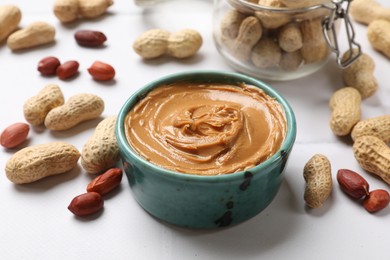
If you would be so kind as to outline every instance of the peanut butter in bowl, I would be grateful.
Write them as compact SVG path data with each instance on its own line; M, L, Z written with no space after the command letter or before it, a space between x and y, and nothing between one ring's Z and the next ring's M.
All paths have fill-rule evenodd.
M116 136L120 151L122 164L134 198L143 209L158 219L172 224L188 228L215 228L235 225L255 216L267 207L275 197L284 178L284 170L296 139L296 120L292 109L282 95L260 80L237 73L218 71L190 71L168 75L148 83L130 96L119 112L116 124Z
M285 138L287 126L284 109L280 103L261 89L244 83L231 84L225 83L205 83L176 82L160 85L152 90L129 111L125 119L125 128L126 138L131 147L142 157L151 163L170 170L186 174L205 175L223 175L247 170L259 164L274 155L280 148Z

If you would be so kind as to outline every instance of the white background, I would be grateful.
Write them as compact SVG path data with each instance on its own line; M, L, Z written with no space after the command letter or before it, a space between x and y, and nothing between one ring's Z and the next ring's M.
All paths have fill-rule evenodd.
M329 115L328 100L332 93L343 85L340 70L336 67L334 57L323 69L312 75L301 79L285 82L267 82L286 97L295 111L298 125L297 139L285 172L285 179L277 196L271 205L260 214L244 223L224 229L200 231L184 229L160 222L149 215L135 202L125 176L122 181L120 188L105 198L105 208L101 213L89 218L77 218L68 211L67 207L73 197L84 192L91 179L80 166L71 172L25 185L15 185L7 179L3 169L0 176L0 259L318 259L389 259L390 207L375 214L370 214L357 202L350 199L340 190L335 177L338 169L347 168L360 172L368 181L373 189L390 189L383 181L363 171L354 159L350 138L339 138L333 135L329 127ZM0 0L0 4L13 3L19 6L23 14L21 26L40 20L53 24L57 31L55 44L26 51L12 53L4 43L0 47L0 108L1 113L0 130L15 122L25 122L23 115L23 103L50 82L60 86L66 98L84 92L99 95L105 100L106 107L102 117L117 114L125 100L136 90L150 81L168 74L196 69L214 69L231 71L215 48L212 39L212 0L174 1L147 10L136 6L131 0L116 0L105 17L92 21L81 21L66 27L57 20L52 11L53 1ZM133 52L132 43L141 32L152 28L162 28L172 31L188 28L197 29L202 35L205 42L196 57L181 61L165 58L152 61L144 61ZM334 189L330 197L322 208L311 210L305 207L303 196L305 185L302 174L304 164L316 153L326 154L332 163ZM357 33L357 39L362 45L364 51L373 57L376 63L375 75L379 83L379 90L374 96L362 102L362 119L390 113L389 59L373 50L366 39L366 26L354 23ZM68 131L54 132L41 127L31 128L26 146L61 140L73 144L80 150L101 118L80 125ZM57 56L61 61L76 60L80 62L80 74L74 79L62 81L55 77L42 77L36 69L39 59L50 55ZM105 48L90 49L77 46L72 34L79 29L94 29L104 32L108 38ZM114 82L102 83L93 81L86 70L96 59L114 65L117 75ZM4 169L6 161L17 149L8 150L0 147L0 166ZM388 5L386 0L379 1Z

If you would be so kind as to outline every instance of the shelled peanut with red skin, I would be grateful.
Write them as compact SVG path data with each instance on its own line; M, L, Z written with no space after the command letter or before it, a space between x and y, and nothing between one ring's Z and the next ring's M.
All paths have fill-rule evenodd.
M48 56L40 60L38 64L37 69L41 74L42 75L47 76L56 75L56 71L57 69L61 64L60 60L56 57L52 56Z
M122 178L122 169L118 168L111 168L107 170L107 171L93 179L88 185L87 188L87 192L96 192L103 196L107 194L119 186L120 183Z
M115 76L116 73L114 68L109 64L99 61L95 61L88 69L89 74L92 76L94 80L99 81L107 81L112 80Z
M363 204L364 208L369 212L374 213L381 210L385 208L389 205L390 201L390 194L385 190L381 189L377 189L370 192L368 196L364 199Z
M56 74L59 79L64 80L69 79L77 75L79 67L79 62L75 60L71 60L67 61L58 66L56 70Z
M102 46L107 39L106 35L103 33L99 31L89 30L79 30L75 32L74 36L76 41L80 46L89 47L97 47Z
M81 194L73 198L68 207L68 210L72 212L75 215L81 217L87 216L96 213L102 209L104 205L104 201L102 197L99 193L95 192L88 192Z
M18 122L10 125L6 128L3 131L0 136L0 142L3 147L8 148L14 148L20 145L24 142L26 141L30 128L31 127L27 124L22 122Z
M351 170L345 169L339 169L337 175L337 180L339 184L342 191L343 191L352 198L357 200L369 195L369 185L368 183L362 176L355 172Z

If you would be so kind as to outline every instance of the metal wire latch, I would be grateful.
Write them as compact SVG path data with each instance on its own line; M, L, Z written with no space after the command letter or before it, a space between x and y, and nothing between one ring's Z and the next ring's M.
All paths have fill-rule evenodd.
M333 6L324 5L324 7L332 10L331 15L323 21L323 33L328 44L331 50L336 54L337 58L337 64L342 68L346 68L356 60L361 54L361 47L355 40L355 31L348 15L349 11L350 4L352 0L332 0ZM337 34L336 22L339 18L343 23L345 28L348 44L348 51L349 55L343 59L340 49ZM343 5L347 6L344 9Z

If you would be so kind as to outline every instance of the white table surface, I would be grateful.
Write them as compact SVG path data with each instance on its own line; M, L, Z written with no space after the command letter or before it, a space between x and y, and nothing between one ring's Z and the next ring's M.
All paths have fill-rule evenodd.
M348 168L361 173L368 181L372 189L390 189L389 185L362 170L353 157L350 139L335 137L330 130L328 101L331 94L343 85L340 72L333 59L322 70L308 77L287 82L268 82L288 100L295 111L298 125L297 139L285 172L285 179L277 196L269 207L257 216L241 224L229 228L204 231L189 230L162 223L147 214L135 201L125 176L119 189L106 198L103 212L92 218L78 219L66 209L73 197L84 192L91 179L80 166L69 173L24 185L15 185L7 179L3 170L0 176L0 259L283 259L389 259L390 207L375 214L370 214L358 203L350 199L340 191L336 178L337 169ZM20 7L23 14L21 26L40 20L53 24L57 31L55 44L26 51L14 53L3 43L0 47L0 63L1 87L0 103L1 111L0 130L15 122L25 122L22 107L26 99L34 95L46 84L55 83L60 86L66 98L82 92L93 93L104 98L106 107L102 117L116 114L130 94L148 82L168 74L196 69L214 69L232 71L217 52L212 40L212 4L211 0L173 1L147 10L136 6L131 0L116 0L106 16L94 21L82 21L70 26L63 26L52 13L53 1L0 0L0 4L13 3ZM202 35L205 42L196 57L181 61L166 58L145 62L133 52L132 45L134 38L147 29L160 28L175 31L185 28L197 29ZM330 197L322 208L311 210L305 207L303 196L305 184L302 173L304 165L316 153L324 153L332 163L334 189ZM380 87L377 93L362 102L362 119L390 113L389 60L372 49L366 38L366 26L354 23L357 33L357 39L362 45L364 51L373 57L376 63L375 73ZM70 131L54 132L41 127L32 128L26 145L34 145L59 140L70 142L80 150L92 132L98 120L77 126ZM35 69L40 58L50 55L58 56L62 61L74 59L80 61L80 74L72 80L62 81L55 77L42 77ZM82 48L75 43L73 35L77 29L95 29L104 32L108 38L105 49L95 49ZM111 64L116 68L117 76L112 84L94 82L86 70L97 59ZM6 161L16 151L0 148L0 165L4 169Z

